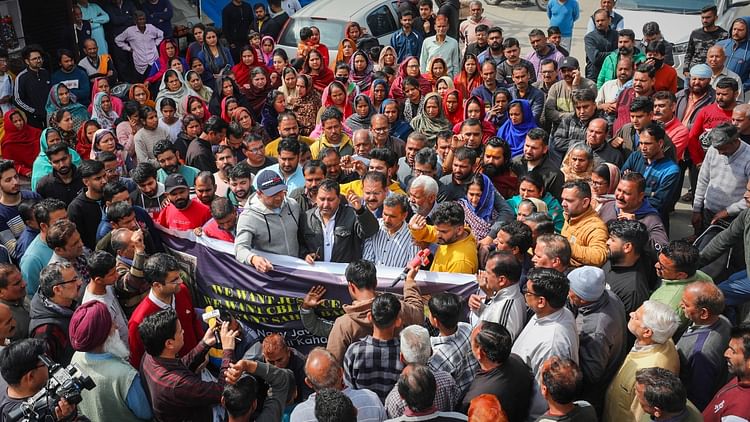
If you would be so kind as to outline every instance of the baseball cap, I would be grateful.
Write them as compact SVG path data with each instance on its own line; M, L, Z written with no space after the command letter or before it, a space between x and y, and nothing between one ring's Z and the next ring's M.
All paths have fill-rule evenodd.
M577 59L573 57L565 57L561 62L559 66L560 69L567 68L574 69L579 68L579 63Z
M266 169L260 172L257 177L257 187L260 192L267 196L272 196L282 191L286 191L287 187L280 175L275 172L276 171Z
M166 179L164 184L165 186L165 191L170 194L174 189L184 188L188 189L189 187L184 176L178 173L174 173L169 175Z

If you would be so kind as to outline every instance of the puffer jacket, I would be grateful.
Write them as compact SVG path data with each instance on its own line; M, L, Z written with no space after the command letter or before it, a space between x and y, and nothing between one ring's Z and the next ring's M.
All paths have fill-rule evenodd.
M56 362L62 365L67 365L73 356L74 350L71 344L69 336L69 328L70 320L74 311L75 302L71 308L67 308L57 305L49 299L45 297L38 291L33 297L30 303L30 322L29 329L30 337L43 339L47 344L49 356Z
M235 247L236 259L242 263L249 263L251 258L259 251L297 257L299 253L299 239L298 234L302 216L300 207L295 200L287 197L281 207L281 211L278 213L266 207L261 201L258 195L254 195L250 200L249 206L245 208L239 217L237 224L237 233L235 239Z
M744 90L750 89L750 37L747 36L739 42L731 38L725 39L716 44L724 49L726 57L725 67L734 72L741 78ZM750 28L750 15L733 20L732 27L738 22L744 22L746 28ZM731 26L730 33L731 35Z
M589 209L582 214L576 217L567 219L560 234L567 238L571 247L571 266L576 267L587 265L600 267L607 261L607 248L608 232L605 225L593 208L589 207Z

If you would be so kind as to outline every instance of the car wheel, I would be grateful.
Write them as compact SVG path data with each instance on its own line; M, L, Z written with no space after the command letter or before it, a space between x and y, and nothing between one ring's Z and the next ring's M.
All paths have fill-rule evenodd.
M543 11L546 11L549 0L535 0L535 2L538 8Z
M485 2L489 5L495 5L495 6L500 4L502 0L485 0Z

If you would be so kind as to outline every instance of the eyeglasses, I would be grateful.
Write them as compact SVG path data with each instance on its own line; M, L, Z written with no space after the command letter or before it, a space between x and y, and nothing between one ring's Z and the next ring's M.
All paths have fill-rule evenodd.
M524 296L531 296L540 297L542 296L533 292L527 291L525 293L524 291Z
M79 281L79 277L77 276L69 280L61 282L55 285L63 285Z

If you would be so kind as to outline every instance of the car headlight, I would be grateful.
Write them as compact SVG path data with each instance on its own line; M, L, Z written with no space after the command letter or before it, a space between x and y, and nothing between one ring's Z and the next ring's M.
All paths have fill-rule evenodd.
M685 54L687 50L688 42L683 42L685 43L675 44L673 47L673 54Z

